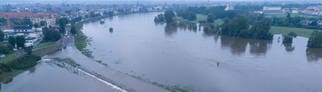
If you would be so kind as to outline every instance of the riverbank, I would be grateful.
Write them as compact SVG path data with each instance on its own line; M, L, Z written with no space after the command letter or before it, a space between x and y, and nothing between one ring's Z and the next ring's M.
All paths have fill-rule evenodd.
M75 25L76 29L76 33L74 37L75 41L75 43L74 43L77 49L81 51L82 53L83 54L88 57L93 58L92 54L91 56L91 51L87 49L86 48L90 41L90 39L86 36L84 34L81 30L83 25L83 23L76 23Z
M39 61L40 60L42 56L53 53L59 50L60 49L60 45L56 42L44 42L46 43L41 43L34 48L31 55L25 55L21 52L16 52L9 55L1 60L0 61L0 82L5 83L12 81L12 78L26 70L30 69L36 65L37 65L37 61Z

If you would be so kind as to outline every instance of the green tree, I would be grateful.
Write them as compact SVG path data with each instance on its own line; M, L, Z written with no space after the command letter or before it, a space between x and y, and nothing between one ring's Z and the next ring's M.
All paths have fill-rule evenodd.
M180 10L178 11L177 12L177 16L181 17L190 21L193 21L197 19L196 13L190 10Z
M250 38L260 39L264 39L262 40L268 39L272 39L273 36L269 31L271 27L271 21L269 19L263 18L264 19L257 20L251 29L252 37Z
M5 25L7 20L4 18L0 18L0 26L4 26Z
M60 18L56 20L56 24L60 25L59 26L59 30L61 33L65 33L65 28L67 23L68 25L68 21L69 22L67 18Z
M8 54L12 52L12 48L11 50L10 46L2 45L0 45L0 53L3 54Z
M0 18L0 23L5 23L6 21L6 19L4 18Z
M314 31L310 37L308 41L307 47L312 48L322 48L322 32L320 31Z
M34 22L33 27L38 28L40 27L40 24L36 23L35 24Z
M247 31L249 28L249 21L248 17L247 17L243 15L240 15L236 16L232 19L226 19L223 25L222 26L222 34L232 36L239 36L242 34L240 33L243 29L243 31L247 32Z
M293 43L293 36L289 35L283 35L283 44L289 44Z
M28 46L30 47L25 47L25 49L24 49L27 54L27 55L31 55L32 54L32 50L33 46Z
M71 34L75 35L77 33L77 29L75 24L72 24L71 27L71 31L70 29Z
M40 21L40 26L46 26L47 24L47 22L45 21Z
M9 44L13 47L17 46L16 45L16 38L12 36L11 35L8 39Z
M174 17L175 17L175 13L173 11L169 10L168 10L166 11L165 11L164 15L166 23L174 23L175 22Z
M216 18L213 14L209 14L207 17L207 22L209 23L213 23Z
M24 48L24 45L26 41L24 36L17 36L16 38L16 42L18 49L19 47Z
M61 37L61 35L58 30L57 32L55 29L46 27L44 28L43 29L43 33L44 37L43 40L47 42L54 41L56 41L60 39Z
M222 30L221 29L221 34L226 35L238 37L248 38L255 39L267 40L271 40L273 36L269 31L271 26L271 22L269 19L263 18L259 18L255 20L255 22L250 21L249 17L248 17L244 15L238 15L231 19L226 19L224 20L224 24L221 26Z
M23 21L22 25L25 25L32 26L33 24L30 18L24 18Z
M160 14L154 18L154 22L157 23L164 23L165 21L165 19L164 14Z
M1 29L0 31L0 41L1 43L4 39L4 33Z

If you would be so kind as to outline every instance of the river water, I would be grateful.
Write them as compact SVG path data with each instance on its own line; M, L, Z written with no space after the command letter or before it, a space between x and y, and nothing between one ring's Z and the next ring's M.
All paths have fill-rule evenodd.
M144 79L171 86L176 85L198 92L290 92L311 92L322 91L322 66L321 61L322 53L321 49L306 49L307 38L300 37L296 37L293 44L289 46L283 46L280 35L275 35L273 41L264 41L244 39L221 36L210 35L198 30L193 30L178 28L169 28L164 25L157 25L153 22L153 18L159 13L145 13L143 14L137 14L115 17L112 19L106 19L104 25L97 22L91 23L84 25L83 32L92 39L91 44L88 48L93 52L94 58L108 64L110 67L129 74L142 77ZM109 32L111 26L115 31Z
M286 46L281 43L281 35L274 35L274 40L270 41L254 40L220 36L204 33L203 31L169 27L164 25L156 24L153 21L154 17L160 13L142 13L115 17L111 19L105 19L105 24L101 24L97 22L85 24L82 31L91 39L90 45L88 47L96 61L106 64L108 68L101 66L87 58L79 54L80 53L70 46L65 50L58 53L54 56L71 58L86 68L103 76L119 81L119 83L130 88L139 89L139 92L150 92L160 88L150 85L159 84L167 86L176 86L196 92L318 92L322 91L322 49L306 49L307 38L302 37L296 37L293 44ZM2 92L73 92L112 92L116 90L105 84L72 68L57 66L57 64L42 62L32 72L27 71L14 78L12 82L2 85ZM131 79L129 76L136 76L139 80ZM108 31L111 26L115 30L112 32ZM140 82L140 80L149 82Z
M101 82L96 79L89 76L84 73L80 72L75 68L65 63L56 62L55 60L48 62L41 62L34 68L26 71L20 74L13 79L10 83L6 84L2 84L2 87L1 92L119 92L118 90L114 89L107 85Z

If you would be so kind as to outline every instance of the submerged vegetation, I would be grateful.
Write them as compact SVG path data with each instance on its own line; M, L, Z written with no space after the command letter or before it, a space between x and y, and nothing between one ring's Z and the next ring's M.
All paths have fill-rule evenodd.
M293 38L294 38L298 35L296 33L292 32L288 33L287 35L283 35L283 44L292 44L293 42Z
M254 15L250 17L242 12L238 11L224 11L224 7L216 7L206 8L190 7L186 9L180 9L175 12L170 10L164 12L164 14L161 14L155 17L155 22L158 23L165 23L168 25L177 25L187 27L191 29L197 30L197 25L194 21L198 20L197 18L197 14L206 14L208 18L203 18L206 20L200 20L199 18L199 23L204 27L204 31L207 31L207 33L215 33L229 36L247 38L254 39L267 40L271 40L273 36L269 31L271 27L271 21L261 15ZM213 23L218 19L222 19L220 18L224 19L224 21L221 25Z
M166 30L170 26L176 26L190 29L194 30L198 29L197 23L199 23L199 30L202 26L204 32L207 34L216 34L242 38L264 40L273 40L273 34L283 34L283 43L293 43L294 34L306 37L310 37L310 39L307 46L310 48L322 48L322 46L318 46L322 43L318 41L322 39L318 39L317 32L313 32L321 28L314 26L316 25L315 21L311 24L308 26L302 26L299 22L308 19L303 17L299 16L294 17L290 14L285 15L285 17L268 17L263 14L256 14L250 12L249 8L243 8L235 10L225 10L225 7L220 6L216 6L212 7L183 7L176 9L168 10L161 14L155 17L154 22L160 24L166 23ZM291 28L295 26L297 28ZM309 28L311 29L304 29ZM218 21L221 20L221 22Z
M76 33L74 37L75 37L75 45L78 50L79 50L85 55L91 58L94 56L91 55L91 51L87 49L86 48L90 41L90 39L86 36L85 36L81 30L82 26L82 24L78 23L80 24L76 24L76 28L74 29L76 29Z
M22 56L12 61L8 62L1 62L0 65L0 81L6 83L7 83L12 80L13 77L23 71L32 67L36 65L39 60L41 59L40 56L30 55L26 55Z
M322 48L322 32L320 31L314 31L309 39L308 44L307 46L311 48Z

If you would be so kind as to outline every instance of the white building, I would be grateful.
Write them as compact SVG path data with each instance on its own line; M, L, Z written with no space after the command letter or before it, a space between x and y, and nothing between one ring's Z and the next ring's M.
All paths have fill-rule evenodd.
M226 11L234 10L234 6L230 4L227 4L225 10Z
M310 6L308 7L304 10L302 12L303 14L314 15L322 16L322 6Z
M46 25L47 27L55 25L56 22L56 18L33 18L30 20L34 23L41 24L41 21L45 21L46 23Z
M282 7L278 6L266 6L264 7L263 8L263 13L266 14L283 14Z

